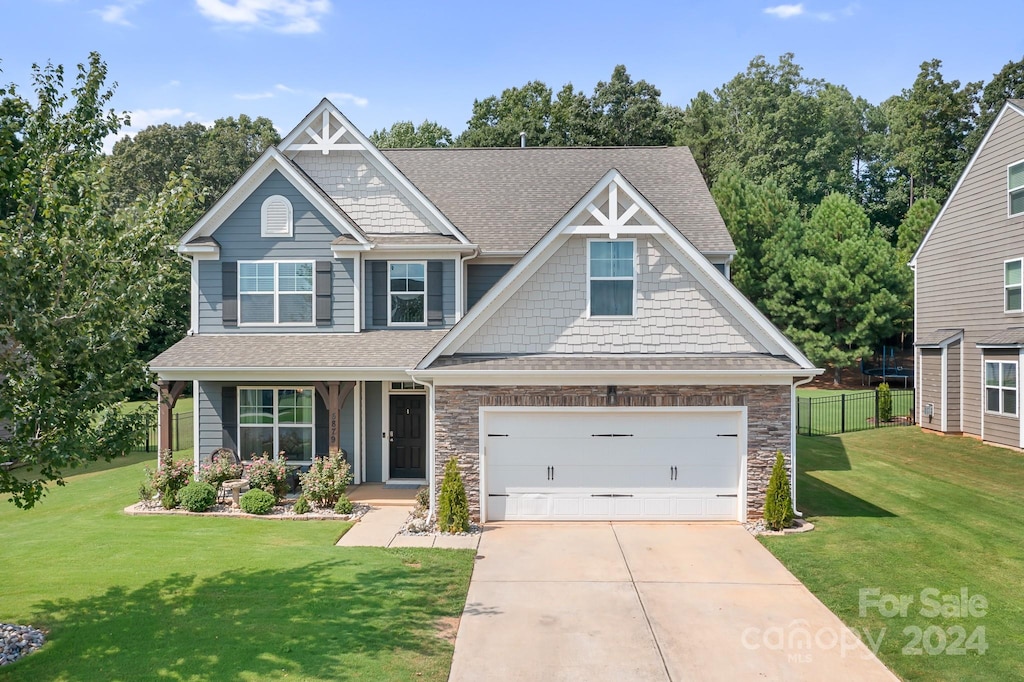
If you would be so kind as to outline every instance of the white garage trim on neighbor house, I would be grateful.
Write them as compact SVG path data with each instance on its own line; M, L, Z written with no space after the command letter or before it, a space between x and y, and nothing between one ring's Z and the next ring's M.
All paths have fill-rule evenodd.
M481 475L480 488L481 520L746 520L746 407L575 408L571 407L481 407L480 412Z

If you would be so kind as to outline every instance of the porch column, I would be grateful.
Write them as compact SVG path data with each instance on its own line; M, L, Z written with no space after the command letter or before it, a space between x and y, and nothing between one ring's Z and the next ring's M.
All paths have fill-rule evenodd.
M157 383L158 395L158 454L172 447L172 429L173 409L186 385L185 381L168 382L161 381Z
M329 382L316 382L315 387L326 404L328 415L328 448L330 456L340 452L340 412L355 386L355 382L350 381L344 382L333 381Z

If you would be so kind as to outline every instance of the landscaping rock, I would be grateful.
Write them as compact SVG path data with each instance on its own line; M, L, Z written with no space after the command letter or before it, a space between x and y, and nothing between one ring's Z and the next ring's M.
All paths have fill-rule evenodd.
M8 664L41 648L45 640L44 633L32 627L13 624L0 623L0 665Z

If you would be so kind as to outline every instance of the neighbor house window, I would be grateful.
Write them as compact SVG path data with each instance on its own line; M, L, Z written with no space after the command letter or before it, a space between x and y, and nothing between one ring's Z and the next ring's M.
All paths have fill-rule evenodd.
M267 198L263 203L261 209L261 237L291 237L293 230L293 217L291 201L280 195L274 195Z
M244 460L267 453L277 460L281 451L290 463L311 463L313 452L313 422L314 404L312 387L297 388L239 388L239 451Z
M390 262L389 267L388 291L390 306L390 315L389 320L392 325L410 325L425 324L426 298L426 264L422 262Z
M635 288L635 240L590 240L588 244L589 252L589 312L591 316L632 316L634 312Z
M1017 362L1011 361L1007 362L985 361L985 372L986 411L996 413L1015 416L1017 412Z
M1018 259L1004 262L1004 308L1006 312L1022 312L1022 259Z
M313 275L314 267L312 262L240 262L238 266L239 280L239 324L313 324Z
M1024 160L1008 167L1008 193L1009 215L1014 216L1024 213Z

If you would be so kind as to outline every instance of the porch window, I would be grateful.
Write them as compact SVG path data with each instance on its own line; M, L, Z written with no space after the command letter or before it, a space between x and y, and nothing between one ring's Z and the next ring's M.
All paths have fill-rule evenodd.
M1004 264L1004 308L1005 312L1022 312L1022 259L1007 261Z
M986 412L1013 416L1017 416L1017 362L1011 361L985 361L985 372Z
M390 309L389 321L391 325L421 325L426 323L425 313L426 309L426 264L422 262L389 262L389 271L388 290Z
M239 324L313 324L313 275L314 267L312 262L240 262L238 266L239 280Z
M312 463L313 447L314 406L313 387L296 388L239 388L239 450L244 460L267 453L277 460L282 450L290 463Z
M1008 196L1009 216L1015 216L1024 213L1024 160L1008 167Z
M635 240L592 240L588 241L589 257L588 285L589 289L589 315L597 317L606 316L629 317L634 314L635 286Z

